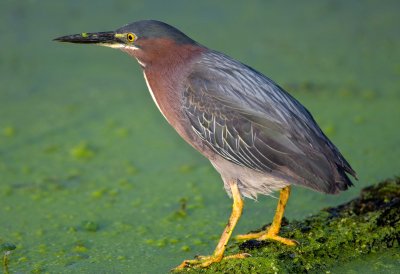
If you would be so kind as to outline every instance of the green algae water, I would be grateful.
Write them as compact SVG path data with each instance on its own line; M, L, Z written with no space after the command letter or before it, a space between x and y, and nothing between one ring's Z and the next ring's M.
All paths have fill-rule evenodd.
M268 2L234 3L227 1L194 3L173 1L118 1L95 3L80 1L18 1L4 0L0 4L0 244L4 248L15 247L8 256L9 273L165 273L185 259L191 258L197 254L206 255L212 253L230 213L231 202L223 190L222 181L206 159L181 140L160 114L150 98L137 62L118 50L91 46L69 45L52 42L53 38L66 34L111 30L133 21L151 18L169 22L199 42L229 55L253 67L275 80L303 103L312 113L325 132L340 149L361 178L353 188L337 196L330 196L295 187L285 213L288 219L300 219L324 207L337 205L357 195L361 188L385 178L399 175L400 61L399 5L397 1L385 1L384 5L374 1L346 1ZM271 221L277 201L274 197L260 197L257 203L246 199L244 213L234 234L245 233ZM381 268L397 274L398 256L379 254L335 268L332 273L355 273L360 268L365 274Z

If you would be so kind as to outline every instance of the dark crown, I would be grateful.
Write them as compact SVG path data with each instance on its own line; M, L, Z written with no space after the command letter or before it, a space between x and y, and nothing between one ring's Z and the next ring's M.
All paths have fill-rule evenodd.
M180 44L196 44L196 42L187 36L182 32L174 27L163 22L154 20L143 20L128 24L116 30L117 33L122 33L131 32L138 36L138 38L164 38L171 39Z

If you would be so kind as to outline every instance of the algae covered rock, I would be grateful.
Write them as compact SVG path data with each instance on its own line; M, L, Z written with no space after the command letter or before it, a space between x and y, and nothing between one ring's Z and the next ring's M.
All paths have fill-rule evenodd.
M226 255L242 252L252 254L249 258L238 260L227 260L211 266L207 269L187 270L193 273L326 273L335 265L339 263L344 263L367 254L391 248L399 248L400 244L400 178L395 178L363 189L358 197L345 204L330 208L323 209L317 214L300 221L285 222L280 234L284 237L298 240L299 245L292 247L269 241L258 241L252 240L241 243L235 243L228 247Z

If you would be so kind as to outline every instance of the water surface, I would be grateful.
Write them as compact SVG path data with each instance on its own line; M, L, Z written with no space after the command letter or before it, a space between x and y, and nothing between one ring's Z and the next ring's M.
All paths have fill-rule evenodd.
M340 149L361 177L355 187L339 196L330 196L299 188L294 189L286 213L289 219L302 218L324 207L336 205L355 196L362 187L399 174L400 62L399 3L387 0L384 5L374 1L310 1L299 3L293 1L237 3L226 1L194 3L175 1L122 1L94 3L87 1L4 1L0 4L0 179L0 242L14 243L18 248L11 254L10 271L20 273L32 271L54 273L164 273L187 258L212 252L230 212L231 202L225 193L219 176L206 160L180 139L158 111L147 91L139 66L126 55L118 51L99 47L61 44L50 41L55 37L73 33L110 30L139 19L159 19L176 26L202 44L226 53L266 74L288 90L309 109L326 133ZM273 215L277 199L261 197L257 202L248 200L236 233L243 233L269 222ZM356 271L361 264L341 265L338 273ZM396 258L388 255L384 262L396 265ZM368 257L361 263L375 265L376 259Z

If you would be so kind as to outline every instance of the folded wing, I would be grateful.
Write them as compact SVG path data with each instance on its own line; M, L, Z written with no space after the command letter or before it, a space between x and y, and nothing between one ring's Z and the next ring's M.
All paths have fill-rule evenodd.
M261 172L272 173L286 179L293 179L291 183L305 186L322 192L333 193L346 189L352 184L345 172L356 176L354 171L338 150L323 133L316 123L311 115L299 102L268 78L252 69L222 54L215 52L206 52L194 66L186 86L183 102L184 110L195 133L214 151L227 160L239 165Z

